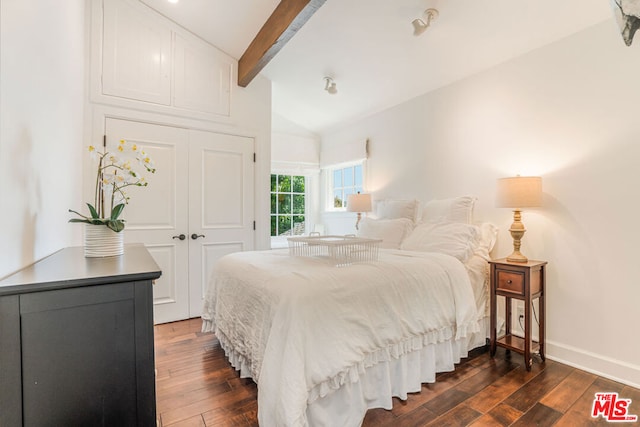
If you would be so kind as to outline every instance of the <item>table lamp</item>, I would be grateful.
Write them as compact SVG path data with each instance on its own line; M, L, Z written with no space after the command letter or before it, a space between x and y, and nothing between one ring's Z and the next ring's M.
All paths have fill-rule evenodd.
M362 194L359 192L356 194L351 194L347 196L347 212L357 212L356 230L358 230L362 212L370 212L372 208L371 194Z
M527 177L515 176L517 177L502 178L497 180L497 190L496 207L512 208L514 213L514 221L509 230L513 239L513 253L507 257L507 261L512 262L525 263L529 260L520 252L521 240L526 230L521 220L521 214L522 208L531 207L537 207L542 205L542 188L541 177Z

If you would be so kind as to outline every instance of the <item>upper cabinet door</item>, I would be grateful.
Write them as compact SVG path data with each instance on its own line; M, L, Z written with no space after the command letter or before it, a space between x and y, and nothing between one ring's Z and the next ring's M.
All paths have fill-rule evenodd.
M171 105L171 46L172 30L161 23L155 16L142 10L123 0L110 0L104 2L103 72L103 94L164 105Z
M192 110L224 116L230 116L231 83L233 66L232 60L211 46L196 39L186 39L178 34L175 34L175 88L174 107Z

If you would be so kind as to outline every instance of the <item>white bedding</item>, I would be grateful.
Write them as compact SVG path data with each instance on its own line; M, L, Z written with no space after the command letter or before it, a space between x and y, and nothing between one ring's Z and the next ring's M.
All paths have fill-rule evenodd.
M290 257L286 251L241 252L229 255L218 261L205 300L203 331L215 332L230 360L243 377L251 376L258 385L259 422L261 426L307 426L311 407L323 409L333 396L351 395L354 388L365 388L364 374L386 366L394 366L407 357L420 357L436 348L448 346L446 352L453 352L452 361L466 354L471 336L478 332L485 314L486 296L484 291L472 288L467 269L460 261L448 255L381 249L379 262L337 268L318 258ZM356 410L356 419L368 407L374 407L368 402ZM392 383L390 391L397 394ZM327 415L320 410L319 418Z

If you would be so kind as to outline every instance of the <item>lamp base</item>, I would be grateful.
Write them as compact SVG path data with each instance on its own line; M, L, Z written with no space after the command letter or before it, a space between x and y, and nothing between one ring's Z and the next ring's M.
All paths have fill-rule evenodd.
M514 212L514 221L511 226L509 230L511 235L513 239L513 245L514 249L511 255L507 256L507 261L512 262L520 263L524 263L528 262L527 257L523 255L520 251L521 244L521 240L524 235L526 231L525 227L521 221L521 211L517 208Z
M509 262L522 263L526 263L528 262L528 258L518 251L514 251L513 253L509 255L506 259Z

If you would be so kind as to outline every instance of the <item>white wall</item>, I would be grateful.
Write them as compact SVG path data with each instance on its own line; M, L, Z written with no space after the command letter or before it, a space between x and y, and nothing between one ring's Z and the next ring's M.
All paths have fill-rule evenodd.
M84 51L84 0L0 0L0 188L0 222L2 229L0 252L0 277L5 276L61 248L80 242L80 230L68 223L68 208L81 208L81 153L83 133Z
M640 182L640 126L638 97L640 93L640 42L626 48L612 20L462 81L420 97L322 136L322 144L338 144L369 137L371 154L367 164L366 188L377 198L417 198L424 200L470 194L479 197L475 219L491 221L502 229L493 256L504 257L512 250L508 228L512 220L512 212L494 207L496 178L508 176L534 174L543 176L544 208L525 210L523 220L528 229L521 251L533 259L548 260L547 327L547 356L640 387L640 340L636 329L640 322L640 279L637 273L639 229L632 225L640 205L635 186ZM332 224L338 229L343 221L339 218Z

